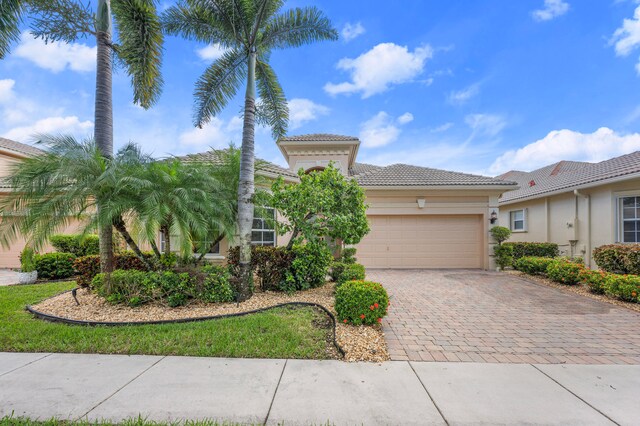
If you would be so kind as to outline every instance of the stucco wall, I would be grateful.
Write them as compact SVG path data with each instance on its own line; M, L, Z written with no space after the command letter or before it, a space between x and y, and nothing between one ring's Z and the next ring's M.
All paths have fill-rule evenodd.
M601 245L614 243L618 241L616 204L619 196L640 195L640 178L588 188L578 191L586 197L573 195L573 191L538 199L504 205L500 206L499 225L509 227L509 211L527 208L527 228L525 232L514 232L510 241L541 242L553 242L559 244L563 255L583 256L586 264L592 267L596 267L591 255L593 249ZM574 227L567 226L571 222L575 222Z

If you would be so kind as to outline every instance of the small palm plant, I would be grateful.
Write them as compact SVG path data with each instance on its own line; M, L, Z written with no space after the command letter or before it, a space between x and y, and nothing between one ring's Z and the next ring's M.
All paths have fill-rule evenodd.
M281 12L285 0L184 0L177 5L170 7L161 17L167 33L207 43L217 43L227 51L210 65L196 83L194 124L200 128L224 109L244 83L246 90L244 100L244 117L238 195L238 228L240 251L240 282L238 290L240 301L248 299L251 295L250 243L254 209L253 200L255 186L254 177L254 141L256 116L272 129L273 138L277 139L285 135L288 122L288 110L286 98L275 72L268 63L273 50L300 46L316 41L338 39L338 34L327 17L316 7L296 8ZM256 85L261 103L258 111L256 102Z

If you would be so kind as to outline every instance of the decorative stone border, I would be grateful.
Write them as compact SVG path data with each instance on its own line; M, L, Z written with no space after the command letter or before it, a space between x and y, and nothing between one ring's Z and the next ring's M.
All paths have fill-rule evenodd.
M263 312L277 308L291 306L299 306L319 308L328 315L332 322L332 339L334 345L343 358L345 355L345 350L337 343L336 336L336 318L327 308L317 303L305 302L287 302L263 308L242 312L201 317L183 318L171 320L141 321L113 322L77 320L48 314L34 309L31 305L27 305L25 309L37 318L43 320L51 322L57 322L70 325L95 326L107 326L111 327L139 325L154 325L178 323L198 322L210 320L214 320L233 317L238 317ZM47 300L65 293L71 293L76 288L58 294L43 300Z

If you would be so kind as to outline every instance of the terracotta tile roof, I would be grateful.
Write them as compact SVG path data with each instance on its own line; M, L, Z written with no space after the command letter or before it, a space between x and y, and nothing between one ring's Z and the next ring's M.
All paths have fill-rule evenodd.
M279 166L273 163L259 159L255 159L261 163L257 166L257 170L277 175L280 175L291 178L298 178L297 174L290 170ZM207 161L215 163L220 162L220 150L213 150L205 152L176 157L185 162L194 161Z
M381 169L384 167L363 163L356 163L358 162L354 163L352 167L350 167L348 172L349 176L353 177L361 174L367 172Z
M633 153L617 157L597 163L591 163L564 161L546 166L528 173L522 172L513 173L509 172L499 177L514 180L520 185L520 189L507 192L500 198L500 203L512 202L520 199L535 198L553 192L565 190L569 191L577 187L599 182L605 183L607 180L633 174L640 173L640 150Z
M316 141L320 142L331 141L358 141L358 137L340 135L332 134L306 134L302 135L296 135L284 137L278 141L291 142L300 142L307 141L312 142Z
M404 186L479 186L483 185L498 186L515 186L515 183L499 179L483 176L442 170L403 164L396 164L385 167L381 167L359 174L355 176L356 181L361 185L365 187L378 186L387 186L391 187Z
M29 145L1 137L0 138L0 147L5 149L23 154L27 156L39 155L45 152L44 151Z

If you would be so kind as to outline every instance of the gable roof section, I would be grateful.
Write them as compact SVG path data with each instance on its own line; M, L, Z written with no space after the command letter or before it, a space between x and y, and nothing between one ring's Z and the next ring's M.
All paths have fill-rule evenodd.
M403 164L395 164L385 167L379 167L362 173L355 176L355 180L362 186L367 187L411 187L450 186L478 186L515 187L516 183L509 181L483 176L442 170Z
M258 172L263 172L268 175L281 176L288 178L297 180L298 178L297 174L290 170L279 166L273 163L259 159L255 159L262 163L257 168ZM205 161L216 164L221 162L220 155L220 150L211 150L206 152L176 157L179 159L186 162Z
M591 163L564 161L552 164L531 172L518 175L505 174L498 178L505 177L514 180L520 184L520 189L504 193L500 200L500 204L538 197L554 192L568 191L581 186L600 183L604 184L609 180L640 173L640 150L636 152L596 163ZM534 185L529 184L533 181Z
M0 149L4 149L17 154L20 156L30 156L39 155L45 152L44 151L29 145L1 137L0 138Z
M356 163L358 162L354 163L352 167L350 167L348 173L350 177L354 177L361 174L372 171L378 170L383 168L382 166L378 166L364 163Z

